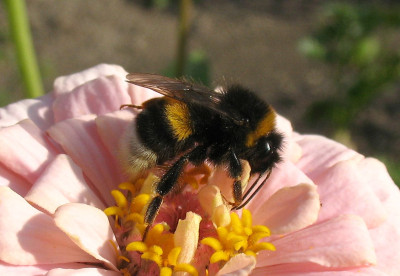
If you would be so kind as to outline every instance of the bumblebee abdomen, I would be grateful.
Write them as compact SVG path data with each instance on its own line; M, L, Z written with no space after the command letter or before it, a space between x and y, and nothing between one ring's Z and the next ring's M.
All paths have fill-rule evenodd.
M193 129L190 116L190 113L187 105L181 102L173 100L168 100L168 102L165 106L165 115L174 136L178 141L184 140L190 137L193 133Z
M170 100L163 97L154 99L146 103L145 107L141 113L139 113L136 119L136 126L138 135L142 144L153 151L157 154L157 163L159 164L176 156L180 152L188 148L190 143L186 138L190 135L190 131L185 118L186 112L182 106L171 106Z

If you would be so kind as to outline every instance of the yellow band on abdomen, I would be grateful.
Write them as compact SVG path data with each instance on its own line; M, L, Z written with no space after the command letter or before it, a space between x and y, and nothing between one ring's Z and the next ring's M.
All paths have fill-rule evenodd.
M187 105L177 101L170 101L166 106L166 115L170 125L176 138L180 141L185 139L189 137L193 132L190 118L190 114Z

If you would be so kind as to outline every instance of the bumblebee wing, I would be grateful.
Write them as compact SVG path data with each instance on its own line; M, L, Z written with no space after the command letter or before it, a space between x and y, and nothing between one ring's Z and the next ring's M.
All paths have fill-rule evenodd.
M169 97L187 104L197 104L212 110L221 115L232 120L239 125L243 124L243 119L233 110L226 111L221 109L219 105L223 94L214 91L204 86L177 79L169 78L161 75L140 73L127 74L127 81L130 83L153 90L165 96Z

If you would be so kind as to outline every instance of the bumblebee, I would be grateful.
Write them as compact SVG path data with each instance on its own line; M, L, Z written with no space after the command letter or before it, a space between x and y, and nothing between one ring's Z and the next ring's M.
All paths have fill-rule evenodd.
M127 75L127 82L153 90L165 96L151 99L139 106L133 105L122 105L141 109L135 120L135 124L124 152L127 158L128 167L131 174L136 175L150 168L173 161L172 165L168 168L155 187L156 196L149 203L145 216L145 222L150 228L156 216L165 196L174 188L186 164L191 163L197 166L206 161L218 166L226 166L230 177L234 179L233 190L233 209L239 209L246 205L266 181L273 167L280 159L279 150L282 144L283 137L276 129L275 121L276 114L273 108L251 91L239 85L230 86L220 93L198 84L153 74L132 73ZM244 195L242 191L241 175L242 171L241 159L248 161L251 168L251 175L258 174L258 178ZM263 175L267 176L261 182Z

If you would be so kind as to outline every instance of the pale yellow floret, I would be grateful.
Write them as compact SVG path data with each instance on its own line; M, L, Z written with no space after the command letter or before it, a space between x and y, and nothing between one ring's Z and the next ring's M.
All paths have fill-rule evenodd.
M143 183L140 190L140 194L145 194L154 195L154 185L160 181L160 178L152 173L149 173L149 174L143 182Z
M175 231L176 235L170 232L170 227L165 223L160 223L153 226L148 232L147 237L145 242L137 241L129 243L125 248L126 251L136 251L141 253L141 258L147 260L155 262L160 268L160 275L166 276L171 275L175 272L185 272L191 275L198 275L197 269L190 264L197 248L199 227L201 217L189 211L186 220L180 220ZM104 211L106 215L115 217L116 227L132 233L139 231L142 235L146 227L144 223L144 212L148 203L152 199L152 194L148 193L142 193L134 196L139 187L129 182L124 182L119 185L120 190L125 190L127 195L118 190L113 190L111 193L116 202L116 206L107 207ZM142 189L154 184L158 177L150 174L143 182ZM120 254L116 245L110 241L113 246L118 262L130 262L130 259ZM123 268L119 271L125 275L129 275L129 271ZM184 246L180 246L181 242ZM193 250L189 249L193 247Z

